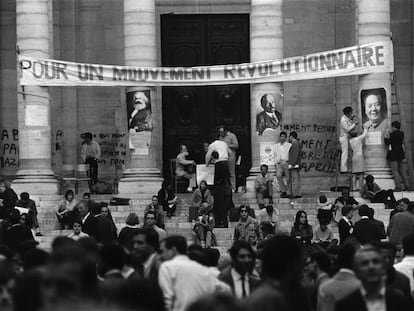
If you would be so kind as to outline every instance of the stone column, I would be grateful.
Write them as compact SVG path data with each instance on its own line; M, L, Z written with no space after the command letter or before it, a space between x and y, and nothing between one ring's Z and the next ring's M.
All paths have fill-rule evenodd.
M385 189L394 188L395 184L388 164L386 159L387 149L384 143L384 128L390 126L391 114L391 77L389 73L376 73L359 76L359 83L360 95L362 90L384 88L386 91L386 106L383 104L381 111L385 120L384 126L379 126L377 131L368 135L375 135L375 133L380 133L380 140L375 144L367 144L367 140L364 148L366 171L366 175L370 174L374 176L378 184ZM357 7L358 28L357 31L358 44L365 44L378 41L385 41L390 40L390 0L379 0L375 1L365 0L359 0ZM361 96L359 96L359 107L362 111ZM386 113L382 110L387 109Z
M250 30L250 48L251 62L270 60L283 58L283 35L282 28L283 24L282 9L283 0L251 0ZM249 190L253 191L255 177L260 171L261 160L260 157L260 146L262 142L276 143L278 141L280 130L268 131L259 136L256 130L256 115L263 110L260 104L261 97L265 94L270 94L274 96L277 111L281 113L283 119L283 101L280 96L283 92L283 83L264 83L262 84L251 84L251 137L252 159L252 167L250 171L250 176L247 180L247 186ZM269 169L274 172L274 166Z
M51 137L50 104L49 92L47 87L43 87L27 86L23 88L18 85L18 91L23 92L18 94L17 99L18 119L19 141L19 169L17 173L17 179L13 181L12 186L17 193L24 191L34 194L54 194L58 192L58 185L51 167ZM50 4L48 0L16 0L16 18L17 44L21 54L34 57L50 58L50 32L49 23L51 19L49 8Z
M137 91L149 91L152 111L152 124L153 128L151 136L151 142L148 154L144 155L135 154L131 149L130 156L129 167L123 173L123 177L119 183L119 193L125 193L148 192L154 193L159 190L162 180L160 170L160 157L162 153L162 111L157 99L157 92L156 88L148 88L137 87L126 89L126 93ZM140 66L157 66L157 61L156 13L154 0L124 0L124 19L125 65Z

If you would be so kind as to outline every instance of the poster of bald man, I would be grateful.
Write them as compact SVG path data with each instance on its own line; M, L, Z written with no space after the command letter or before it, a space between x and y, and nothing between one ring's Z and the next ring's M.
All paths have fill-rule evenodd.
M261 136L265 131L270 130L270 131L279 129L281 125L282 119L282 113L277 109L281 109L283 106L283 95L280 93L273 94L269 93L266 93L260 96L259 105L258 112L256 116L256 129L257 135Z
M134 154L147 155L149 154L149 149L151 142L151 136L153 127L152 120L151 102L150 91L138 91L128 92L126 97L127 101L127 115L128 119L129 141L129 148L134 150Z

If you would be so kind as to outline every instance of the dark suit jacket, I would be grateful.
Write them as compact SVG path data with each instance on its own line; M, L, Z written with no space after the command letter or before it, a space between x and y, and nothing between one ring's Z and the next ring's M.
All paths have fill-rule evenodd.
M96 239L97 235L97 221L94 215L90 214L89 214L82 225L82 231L92 237Z
M23 225L18 224L12 226L8 229L7 230L4 235L4 241L3 239L4 244L14 251L18 251L21 243L27 241L34 240L34 238L31 231L27 226L23 226Z
M234 284L233 279L231 273L231 267L229 267L224 270L218 277L219 280L225 283L230 286L232 291L233 295L235 294ZM252 275L249 275L249 281L250 293L251 293L257 288L261 281L261 280Z
M282 120L282 116L280 112L279 111L275 111L276 119L271 118L265 111L261 111L263 112L258 113L256 117L256 130L258 133L258 135L262 135L263 131L268 128L274 129L278 128Z
M293 142L289 151L289 157L288 164L293 166L295 165L299 165L300 167L301 161L301 154L302 156L301 149L301 143L297 140Z
M352 228L342 217L338 223L338 228L340 240L340 244L343 244L347 238L351 235L349 231Z
M354 226L354 230L353 234L356 239L362 244L365 244L371 242L379 242L383 236L384 235L381 231L377 223L373 220L365 218L362 218L362 219L356 222Z
M404 133L398 130L399 131L394 131L390 133L389 139L385 138L385 142L387 145L391 145L391 150L388 151L387 158L390 161L400 161L405 158L404 153L403 147Z
M412 305L408 298L404 296L400 292L393 289L387 289L385 294L386 304L386 311L405 311L412 310ZM352 293L348 296L338 302L335 307L335 311L350 311L348 310L357 311L368 311L364 300L359 289Z

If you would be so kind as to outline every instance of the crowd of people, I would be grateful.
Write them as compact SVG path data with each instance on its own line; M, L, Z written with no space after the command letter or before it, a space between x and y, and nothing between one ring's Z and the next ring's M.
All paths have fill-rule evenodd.
M399 200L391 213L387 230L382 222L375 219L373 209L351 197L348 189L344 189L341 196L332 202L322 195L319 199L317 218L320 225L312 227L304 210L298 210L290 233L283 234L279 227L279 213L274 204L269 204L256 211L244 204L238 208L239 220L234 226L233 243L227 253L222 254L214 247L217 243L214 235L215 219L213 211L214 201L205 181L193 193L191 203L199 207L199 215L193 222L193 244L189 245L186 237L166 234L164 217L178 202L169 182L164 182L160 191L145 208L143 224L135 212L128 215L125 226L118 232L107 205L93 201L89 193L84 194L82 200L77 201L72 190L67 191L55 211L58 228L73 230L66 236L58 236L53 240L50 253L39 248L33 234L40 233L34 203L28 204L29 193L22 193L20 201L11 188L0 181L1 215L9 215L2 218L0 246L0 306L5 310L46 310L72 308L131 310L189 311L207 308L221 310L306 310L339 311L351 308L358 310L413 310L414 274L414 203L404 199ZM331 226L337 222L340 240L335 238ZM359 212L360 220L353 224L354 212ZM24 200L26 208L16 208ZM383 241L388 234L389 241Z

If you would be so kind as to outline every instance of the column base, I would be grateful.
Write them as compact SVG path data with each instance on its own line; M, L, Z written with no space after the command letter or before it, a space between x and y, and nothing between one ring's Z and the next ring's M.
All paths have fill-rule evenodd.
M160 170L155 168L137 168L133 169L128 169L123 172L123 176L120 180L118 186L118 194L144 193L156 194L161 188L161 183L163 182L163 178L161 176Z
M18 194L22 192L27 192L31 195L35 195L44 194L48 195L53 194L59 194L59 187L57 179L55 178L52 170L19 170L16 175L17 177L12 183L12 187L14 191Z

